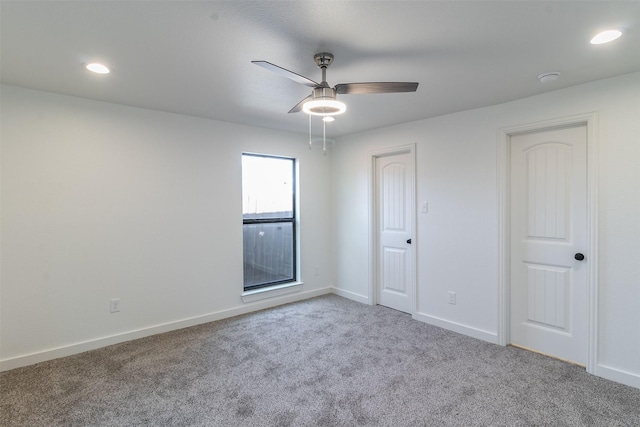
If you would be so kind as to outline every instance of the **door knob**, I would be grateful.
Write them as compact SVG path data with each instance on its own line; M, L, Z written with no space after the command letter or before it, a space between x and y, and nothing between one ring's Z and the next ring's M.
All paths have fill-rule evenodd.
M412 239L408 239L406 242L407 244L411 244L412 243Z
M585 260L583 259L585 258L584 255L582 253L576 253L574 256L575 259L579 261Z

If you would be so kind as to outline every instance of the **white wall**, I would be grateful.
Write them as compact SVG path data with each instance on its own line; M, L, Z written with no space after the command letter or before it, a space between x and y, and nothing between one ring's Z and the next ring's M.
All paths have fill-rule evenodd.
M365 302L369 302L369 156L374 149L417 143L417 199L429 201L429 214L417 214L418 318L490 341L496 340L498 324L498 223L497 136L499 128L595 111L599 118L599 325L597 374L640 387L640 261L640 72L487 108L478 109L341 138L326 157L318 148L309 152L303 136L74 98L2 85L1 176L0 368L6 369L157 332L222 317L328 291L335 282L337 293ZM300 160L302 264L303 292L245 305L240 298L242 278L240 154L243 150L293 156ZM122 298L122 313L109 314L109 299ZM447 290L457 291L457 305L447 305ZM316 265L321 275L312 275Z
M329 292L332 278L330 198L331 156L323 156L321 149L309 150L305 136L110 104L2 85L2 171L0 360L6 369L149 334L249 311L270 305ZM241 152L245 151L291 156L299 158L301 262L302 292L249 304L242 303L242 245ZM121 313L109 314L109 300L121 297ZM316 265L320 274L314 275Z
M360 301L369 302L369 158L373 150L413 143L417 144L417 200L429 202L429 214L417 213L417 309L416 318L496 343L498 331L498 189L497 136L501 128L592 112L598 113L599 164L598 169L599 259L598 354L596 374L640 388L640 261L640 72L553 92L505 104L453 114L340 138L333 148L336 288L336 292ZM449 289L457 292L457 305L446 303Z

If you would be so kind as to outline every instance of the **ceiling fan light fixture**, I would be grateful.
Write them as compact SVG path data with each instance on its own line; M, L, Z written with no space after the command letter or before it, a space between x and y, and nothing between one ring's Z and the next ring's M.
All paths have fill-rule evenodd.
M334 99L315 99L305 103L302 108L304 112L311 115L326 116L330 116L342 114L346 111L346 105L343 103Z
M323 85L314 88L311 99L303 104L302 109L305 113L312 115L325 116L330 116L342 114L346 111L346 104L336 100L336 90L323 83Z

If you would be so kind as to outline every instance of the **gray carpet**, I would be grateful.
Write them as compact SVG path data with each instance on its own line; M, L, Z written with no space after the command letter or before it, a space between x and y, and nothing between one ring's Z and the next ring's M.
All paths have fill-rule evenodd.
M497 346L412 320L410 316L382 307L372 307L330 295L135 341L1 373L0 426L10 426L358 426L640 426L640 390L589 375L582 368L519 349Z

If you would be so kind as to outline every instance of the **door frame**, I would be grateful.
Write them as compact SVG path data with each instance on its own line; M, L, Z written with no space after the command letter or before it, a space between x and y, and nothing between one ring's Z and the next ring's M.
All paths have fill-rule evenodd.
M597 364L598 312L598 214L597 206L598 186L597 174L598 118L596 111L572 116L507 127L499 129L497 137L498 169L498 227L499 237L498 279L499 293L498 344L507 346L510 342L510 201L510 151L511 136L519 134L545 131L556 128L580 125L586 125L587 147L587 247L584 252L590 262L587 271L587 338L586 371L595 374Z
M408 153L413 171L410 181L410 193L408 199L411 216L412 238L412 249L411 254L412 270L408 285L410 290L411 298L410 306L412 318L416 312L417 291L416 287L417 267L416 261L417 257L417 244L416 237L417 233L415 208L416 204L416 143L405 145L397 146L371 151L369 155L370 166L369 169L369 219L369 281L368 298L370 306L378 304L377 298L378 276L378 251L379 237L378 228L377 197L376 189L377 181L377 159L385 156Z

